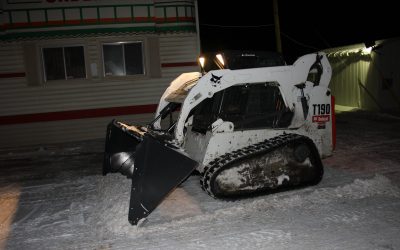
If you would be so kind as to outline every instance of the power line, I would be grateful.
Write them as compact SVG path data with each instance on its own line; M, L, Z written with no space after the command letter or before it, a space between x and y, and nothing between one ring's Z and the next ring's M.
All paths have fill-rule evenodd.
M202 26L212 27L219 28L255 28L272 27L275 25L273 24L269 24L251 25L226 25L212 24L204 23L199 25ZM308 45L297 40L293 38L285 33L281 31L280 33L285 37L291 41L303 47L309 48L311 49L320 50L320 49L311 45Z
M309 45L303 43L298 41L297 40L293 38L281 31L281 34L293 42L303 47L309 48L311 49L320 50L319 48Z
M327 48L331 48L332 47L329 42L325 39L319 31L318 33L318 30L314 28L313 31L314 29L314 31L321 40L325 45Z

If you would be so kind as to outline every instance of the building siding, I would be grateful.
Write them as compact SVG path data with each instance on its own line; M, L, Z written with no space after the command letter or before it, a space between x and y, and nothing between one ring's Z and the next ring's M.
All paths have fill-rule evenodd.
M46 113L71 111L90 110L146 105L156 105L163 92L172 80L182 73L199 70L196 64L198 47L196 32L185 32L137 33L119 33L103 35L95 35L87 37L69 37L60 39L55 37L50 37L37 39L33 38L0 42L0 110L0 147L11 147L25 145L103 138L108 122L115 118L133 123L142 124L148 122L153 117L153 113L139 113L130 115L104 116L80 119L37 122L30 120L26 122L8 122L20 120L25 116ZM40 46L48 44L62 44L66 42L72 44L81 44L85 46L86 67L88 78L84 80L69 80L62 82L49 82L36 86L29 86L25 74L24 43L34 43ZM108 41L127 41L144 40L146 45L147 38L156 38L159 42L161 77L154 77L150 75L142 77L103 77L102 60L101 43ZM92 75L91 68L92 63L96 64L97 75ZM1 125L2 117L4 121Z

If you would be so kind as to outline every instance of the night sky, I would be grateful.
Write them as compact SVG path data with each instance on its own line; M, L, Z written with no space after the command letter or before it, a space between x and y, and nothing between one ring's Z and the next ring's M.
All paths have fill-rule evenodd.
M327 48L347 45L351 44L400 36L400 8L396 7L395 1L359 1L313 1L278 0L283 52L285 58L290 63L301 55ZM262 1L209 1L199 0L199 12L201 43L203 52L227 49L252 50L276 50L272 4L272 0Z

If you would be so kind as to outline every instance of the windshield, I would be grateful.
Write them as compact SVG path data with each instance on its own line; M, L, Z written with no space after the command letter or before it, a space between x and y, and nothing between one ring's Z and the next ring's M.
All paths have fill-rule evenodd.
M258 83L254 84L239 85L234 86L216 94L211 98L206 99L196 107L194 113L192 130L203 133L210 129L212 123L219 118L223 120L233 122L235 130L262 128L268 127L275 128L281 128L289 126L294 113L286 107L277 84L271 83Z

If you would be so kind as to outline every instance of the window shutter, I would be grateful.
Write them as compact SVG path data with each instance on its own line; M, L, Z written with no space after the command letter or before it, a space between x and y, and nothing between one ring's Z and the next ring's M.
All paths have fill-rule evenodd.
M161 76L161 70L160 55L160 51L159 38L157 37L149 37L147 41L147 47L149 63L148 62L149 68L149 76L152 78L160 78Z
M24 57L25 67L25 71L27 83L28 86L39 86L43 84L43 82L41 78L41 69L42 71L40 56L39 57L39 52L35 43L27 43L23 45Z

